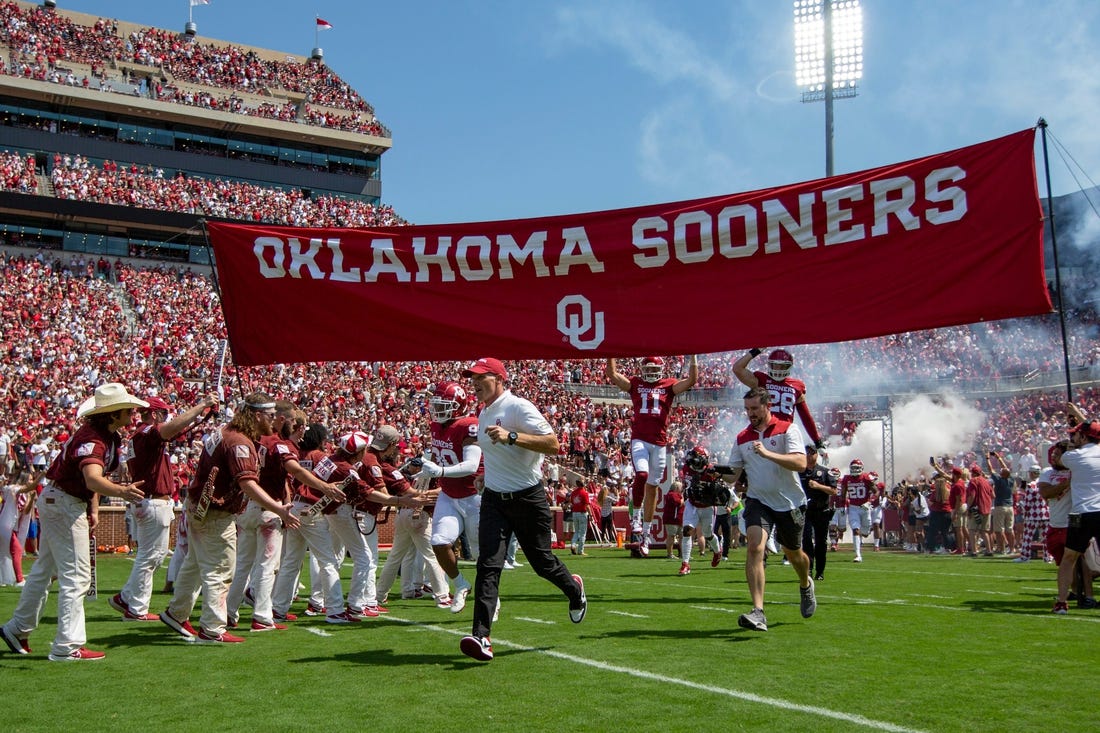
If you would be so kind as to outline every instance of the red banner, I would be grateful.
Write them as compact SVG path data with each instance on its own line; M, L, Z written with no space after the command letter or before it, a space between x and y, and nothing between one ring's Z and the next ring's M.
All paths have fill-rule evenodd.
M487 355L511 359L584 358L719 352L761 345L829 342L1051 312L1043 266L1042 217L1035 179L1032 129L985 143L900 164L783 187L682 202L557 217L492 222L365 229L333 229L206 223L214 250L233 355L238 364L363 360L465 360Z

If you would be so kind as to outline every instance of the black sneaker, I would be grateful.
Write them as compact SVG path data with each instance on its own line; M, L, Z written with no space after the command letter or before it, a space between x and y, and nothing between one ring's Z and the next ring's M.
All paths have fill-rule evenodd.
M570 607L569 612L570 619L573 623L578 624L582 622L586 614L587 608L587 601L584 589L584 584L582 578L575 574L571 577L577 582L580 587L580 597L579 604L577 608Z
M467 656L480 661L491 661L493 658L493 652L490 638L470 635L463 638L460 643L460 650Z
M1077 608L1086 609L1095 609L1100 607L1100 603L1098 603L1094 597L1085 597L1077 600L1076 603Z

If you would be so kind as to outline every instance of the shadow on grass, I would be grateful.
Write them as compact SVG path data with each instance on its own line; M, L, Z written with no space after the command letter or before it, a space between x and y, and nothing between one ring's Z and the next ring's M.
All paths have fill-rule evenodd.
M961 607L978 612L1025 615L1031 616L1049 614L1053 605L1053 598L1048 595L1038 594L1049 600L1042 600L1033 602L1017 600L976 599L968 599L961 602Z
M329 665L333 662L356 666L364 666L384 668L390 668L396 665L435 665L456 670L460 670L485 666L488 662L477 661L463 655L456 641L453 654L401 653L390 650L373 649L314 657L301 657L289 660L298 663L312 663ZM502 648L494 650L494 659L499 659L542 651L546 649L517 649Z

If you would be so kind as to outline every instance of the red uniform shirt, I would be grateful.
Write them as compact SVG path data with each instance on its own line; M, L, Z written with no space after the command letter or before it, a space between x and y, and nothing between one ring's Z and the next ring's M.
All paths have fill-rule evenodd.
M321 498L321 494L310 487L303 484L296 479L291 478L291 482L295 495L300 497L307 502L315 502ZM313 449L303 456L299 456L299 462L302 467L308 471L313 472L314 468L325 458L324 452L319 449Z
M215 466L219 469L213 484L214 488L210 508L236 513L244 507L245 497L238 482L245 480L257 480L262 463L262 456L256 444L246 435L227 426L204 437L204 446L195 475L188 490L192 502L198 501L208 477Z
M454 466L462 461L464 443L468 441L476 442L478 431L478 419L474 416L465 416L443 423L432 422L430 426L431 440L431 451L435 463L443 467ZM441 477L436 481L443 493L455 499L459 499L475 495L477 491L475 484L476 473L461 477ZM484 470L479 466L478 473Z
M351 478L351 482L344 486L343 490L348 499L348 503L357 508L367 510L373 514L377 514L377 504L368 501L361 496L370 491L371 485L362 480L364 474L363 467L357 464L353 464L344 459L342 453L337 453L320 459L312 469L315 476L324 481L343 485L346 479ZM333 501L322 509L322 514L333 514L343 502ZM368 504L373 504L376 508L371 510Z
M103 465L105 475L113 471L118 467L121 439L117 432L109 432L85 422L76 432L69 441L65 443L61 451L47 470L46 477L59 489L80 499L90 502L96 493L86 487L82 471L85 465Z
M166 448L167 443L160 434L159 424L142 424L131 438L133 456L128 463L130 474L134 481L145 481L141 487L146 497L171 496L174 490L174 483Z
M869 503L876 495L875 483L864 473L857 478L850 475L842 476L840 483L841 492L845 497L849 506L860 506Z
M290 441L276 434L261 437L261 449L264 453L264 460L259 476L259 484L271 498L281 503L285 502L289 496L288 477L286 465L289 461L298 461L298 452L296 446Z
M820 438L816 425L805 402L806 386L801 380L789 377L781 381L774 380L767 373L760 371L753 372L759 386L765 388L769 393L771 412L781 419L788 421L794 421L796 414L801 418L801 422L809 438L816 443Z
M660 446L668 445L667 429L674 397L672 387L678 381L673 378L665 378L652 383L644 380L637 375L630 379L629 395L634 409L631 424L631 438Z

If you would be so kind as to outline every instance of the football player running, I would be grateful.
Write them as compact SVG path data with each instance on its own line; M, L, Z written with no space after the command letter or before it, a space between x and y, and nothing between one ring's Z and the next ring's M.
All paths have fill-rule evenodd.
M850 462L849 473L840 480L840 494L846 500L848 523L851 530L854 552L853 562L862 563L862 539L870 534L871 526L870 509L878 494L875 483L870 474L864 472L864 465L861 460L857 459Z
M793 356L786 349L775 349L768 356L767 371L750 371L748 365L753 359L764 351L759 348L753 348L734 362L732 366L733 373L741 383L750 388L762 387L769 392L771 412L781 419L793 422L797 413L805 433L818 449L823 448L824 444L805 398L806 388L803 381L790 377L790 372L793 366Z
M432 460L423 460L422 476L435 479L440 490L433 518L432 547L439 564L453 585L451 613L460 613L464 608L472 585L461 575L453 545L464 531L471 559L476 560L479 554L478 538L481 498L475 485L475 477L481 466L482 451L477 443L478 419L468 413L473 401L462 385L450 380L438 384L429 400Z
M641 360L641 375L628 378L617 370L615 358L608 359L605 374L607 380L629 395L633 406L631 425L631 454L634 471L632 497L635 510L641 505L642 532L637 551L644 557L648 556L651 532L658 495L658 484L666 468L666 447L668 443L668 426L675 397L691 388L698 379L697 357L693 355L689 358L688 376L678 380L664 375L664 361L659 357L646 357Z
M730 497L730 490L710 464L709 455L705 448L696 445L686 456L684 466L684 482L686 487L681 546L682 564L678 574L682 576L689 574L694 532L696 526L701 530L706 544L712 552L711 567L718 567L722 557L721 539L714 532L715 506L726 503Z

